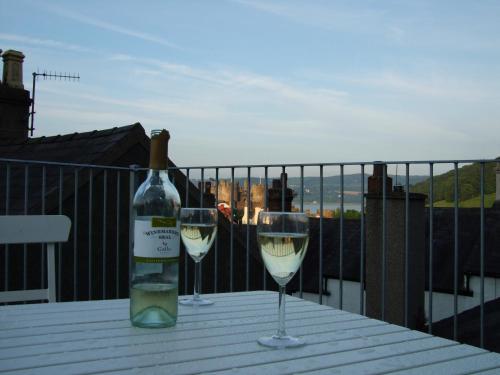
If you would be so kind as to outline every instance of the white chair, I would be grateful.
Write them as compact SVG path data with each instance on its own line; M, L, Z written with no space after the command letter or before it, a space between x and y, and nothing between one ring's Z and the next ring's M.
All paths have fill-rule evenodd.
M54 249L57 242L66 242L68 239L71 223L70 219L66 216L62 215L12 215L10 216L0 216L0 244L16 244L39 243L47 243L47 289L25 290L0 292L0 303L22 301L47 300L50 302L56 302L55 261Z

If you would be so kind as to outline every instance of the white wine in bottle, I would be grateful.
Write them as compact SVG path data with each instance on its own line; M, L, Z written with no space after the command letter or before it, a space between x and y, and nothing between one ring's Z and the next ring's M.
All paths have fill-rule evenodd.
M177 316L178 290L178 271L180 236L180 226L179 217L181 204L179 195L174 185L170 182L167 171L167 154L169 134L166 130L153 130L151 134L150 163L147 178L141 185L135 195L133 203L134 217L134 237L130 286L130 318L132 325L140 327L155 328L172 326L176 324Z

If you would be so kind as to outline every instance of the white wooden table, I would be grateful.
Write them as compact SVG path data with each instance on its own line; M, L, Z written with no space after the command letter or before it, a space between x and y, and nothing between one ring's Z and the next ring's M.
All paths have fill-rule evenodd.
M31 374L82 374L95 373L144 374L184 374L199 373L238 374L282 374L286 373L339 374L370 374L392 372L408 374L460 374L478 372L485 374L500 374L500 355L426 334L291 297L287 297L287 327L290 334L303 336L308 343L305 347L279 350L262 347L255 341L262 335L274 333L277 323L277 294L272 292L249 292L210 295L216 304L196 309L181 305L177 327L166 329L143 329L131 327L129 320L129 300L122 300L7 306L0 307L0 373Z

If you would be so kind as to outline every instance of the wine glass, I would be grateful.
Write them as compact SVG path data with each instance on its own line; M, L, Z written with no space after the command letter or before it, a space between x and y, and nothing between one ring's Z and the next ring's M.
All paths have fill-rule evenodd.
M194 305L198 306L214 304L209 300L201 298L200 294L201 286L201 279L200 275L201 267L201 261L210 249L214 241L217 231L217 209L213 208L182 208L180 213L181 233L182 240L187 252L195 262L195 269L194 290L193 297L181 299L179 303L185 305Z
M293 277L300 266L307 250L309 238L309 220L305 213L277 212L265 212L261 211L258 216L257 237L260 253L267 270L279 285L279 323L277 333L269 337L262 337L257 340L260 344L265 346L279 348L300 346L306 344L303 339L294 337L287 335L285 328L285 289L286 285Z

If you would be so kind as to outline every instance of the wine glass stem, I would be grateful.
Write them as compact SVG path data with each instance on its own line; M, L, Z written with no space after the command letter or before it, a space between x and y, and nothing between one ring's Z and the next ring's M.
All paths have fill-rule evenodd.
M195 300L199 300L200 298L201 280L200 276L201 266L201 262L199 261L195 261L195 269L194 284L194 288L193 299Z
M281 337L286 336L285 323L285 297L286 295L285 290L285 286L280 285L279 288L279 324L277 334L278 337Z

